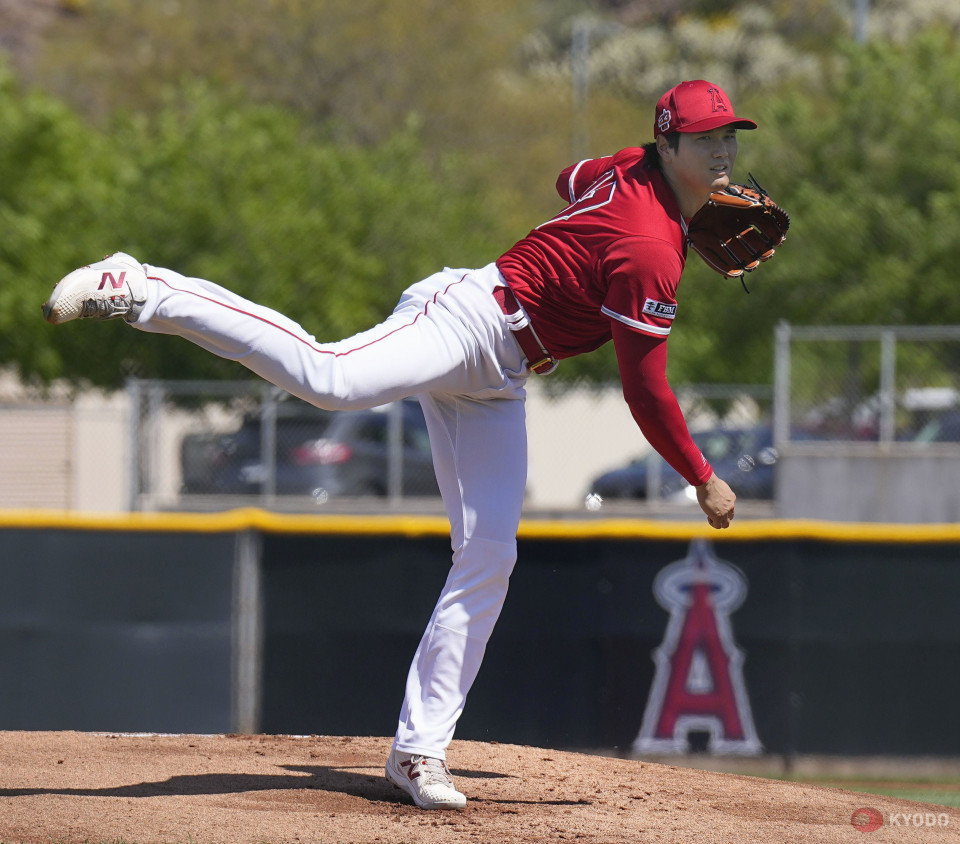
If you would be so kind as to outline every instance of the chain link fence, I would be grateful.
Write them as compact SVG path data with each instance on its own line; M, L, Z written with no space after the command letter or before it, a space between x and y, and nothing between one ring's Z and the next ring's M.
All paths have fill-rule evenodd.
M5 507L94 512L169 510L208 511L250 506L293 512L368 511L402 507L404 511L443 512L433 469L429 440L419 403L414 399L370 410L333 413L319 410L260 380L171 380L130 378L122 391L81 390L54 395L38 394L12 382L0 392L0 427L5 445L0 451L0 504ZM535 378L528 383L526 404L529 454L527 512L584 513L600 479L609 473L670 472L644 439L624 402L619 382L600 385ZM765 385L677 385L677 397L696 439L714 460L740 461L748 470L764 462L755 435L769 430L772 389ZM602 494L604 514L659 515L660 486L643 483L630 483Z
M355 510L360 499L370 499L380 504L437 499L439 494L433 470L428 436L423 415L416 400L407 400L364 411L334 413L316 408L266 383L254 381L211 382L134 380L129 381L131 459L128 466L129 510L171 509L206 510L253 504L270 508L301 510L319 506L333 507L345 501Z
M125 469L129 510L215 510L252 505L291 511L352 511L396 507L442 513L425 422L418 401L412 399L365 411L331 412L320 410L260 381L205 382L131 379L128 383L130 459ZM659 501L676 496L683 511L692 501L681 495L685 486L644 441L623 399L620 385L572 385L536 379L529 384L527 405L529 453L528 509L593 510L591 494L599 494L607 513L621 505L632 513L653 513ZM773 390L763 385L689 385L676 388L678 397L696 439L718 469L757 479L764 488L755 497L770 498L772 489L762 451L772 444L769 421ZM631 478L637 471L663 479L665 484L633 481L604 487L602 478L611 473ZM743 489L750 498L754 486L746 484Z
M155 510L218 510L251 505L292 512L403 510L442 513L424 419L415 399L367 411L329 413L306 404L261 381L187 381L130 379L123 394L87 393L45 404L12 395L5 400L2 417L8 454L0 466L0 486L10 506L90 511ZM742 502L769 505L768 515L823 515L824 478L851 500L905 490L919 501L919 463L934 455L938 472L960 453L960 326L795 326L782 322L776 330L774 385L677 385L675 391L696 442ZM642 516L697 516L690 487L647 446L624 404L619 384L586 385L531 378L527 406L530 461L527 510ZM882 470L881 462L894 456L900 461ZM46 434L40 443L35 435L41 420ZM933 468L923 463L929 487Z
M779 456L776 494L776 516L860 522L915 523L952 523L960 521L960 489L955 481L960 467L960 326L794 326L781 322L775 333L775 444Z
M776 440L778 444L805 442L874 443L887 447L894 443L917 447L933 443L960 443L960 326L793 326L784 322L777 327L775 338Z

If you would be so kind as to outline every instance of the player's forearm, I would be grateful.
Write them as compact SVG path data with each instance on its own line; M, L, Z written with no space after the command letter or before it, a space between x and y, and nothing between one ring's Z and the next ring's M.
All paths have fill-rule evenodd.
M632 414L648 443L691 485L698 486L708 481L713 474L712 468L690 436L681 411L674 397L673 402L665 401L643 402L628 402Z
M650 445L688 482L696 486L707 482L713 473L712 468L691 438L683 415L675 396L666 379L666 343L664 339L654 337L620 326L614 326L614 340L617 353L624 395L633 417Z

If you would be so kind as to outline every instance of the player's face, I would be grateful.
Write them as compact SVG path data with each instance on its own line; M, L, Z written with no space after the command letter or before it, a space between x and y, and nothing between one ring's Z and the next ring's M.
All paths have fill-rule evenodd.
M671 183L681 199L681 205L693 203L698 199L697 207L704 202L711 192L725 187L729 184L738 151L737 130L729 125L708 132L696 133L680 133L678 149L668 151L669 158L666 162L669 169Z

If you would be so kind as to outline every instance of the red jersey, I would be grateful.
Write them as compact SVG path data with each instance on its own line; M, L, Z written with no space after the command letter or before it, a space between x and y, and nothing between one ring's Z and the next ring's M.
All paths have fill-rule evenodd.
M545 348L558 359L592 351L611 339L611 320L616 320L636 330L658 336L668 335L677 309L676 293L686 256L684 225L675 197L659 170L644 163L642 148L629 148L609 157L584 161L563 170L557 182L558 193L570 203L560 214L535 228L497 261L498 267L530 319Z
M686 259L685 224L675 197L660 170L645 163L642 148L628 148L608 157L583 161L564 170L556 183L559 194L570 203L560 214L535 228L496 261L500 271L524 309L545 349L558 359L589 352L614 338L625 397L634 417L649 442L692 485L706 482L713 470L691 439L680 409L666 379L666 342L677 311L677 290Z

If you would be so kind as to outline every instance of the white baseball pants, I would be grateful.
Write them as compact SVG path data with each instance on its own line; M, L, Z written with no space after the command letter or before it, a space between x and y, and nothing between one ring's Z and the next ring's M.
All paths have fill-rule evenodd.
M509 578L516 560L516 536L526 481L525 360L491 291L504 282L494 263L477 271L447 269L409 287L388 319L373 328L336 343L319 343L295 322L276 312L250 302L209 281L185 277L171 270L147 266L149 299L135 326L143 331L181 336L224 358L236 360L271 383L316 406L332 410L368 408L416 394L421 401L430 436L434 464L451 529L453 565L410 668L395 741L397 750L443 759L506 596Z

